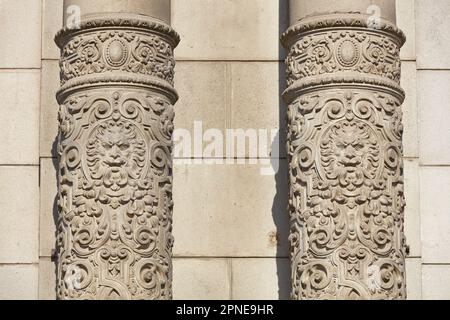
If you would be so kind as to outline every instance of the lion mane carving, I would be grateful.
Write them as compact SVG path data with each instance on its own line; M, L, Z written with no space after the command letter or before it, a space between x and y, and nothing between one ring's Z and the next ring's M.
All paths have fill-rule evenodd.
M353 190L362 185L366 179L374 179L380 168L380 150L375 131L367 124L361 121L349 121L345 120L334 124L325 132L320 145L321 163L327 179L332 180L337 180L340 186L348 189Z
M97 126L92 132L87 144L86 151L86 160L92 179L102 181L104 186L114 191L117 191L129 184L129 179L140 179L146 162L146 147L145 142L135 125L130 122L121 120L108 120Z

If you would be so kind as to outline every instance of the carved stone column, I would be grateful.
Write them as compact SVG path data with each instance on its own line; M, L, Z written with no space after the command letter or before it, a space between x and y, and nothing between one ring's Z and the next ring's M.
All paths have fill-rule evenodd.
M107 1L103 0L65 0L65 7L78 6L82 15L80 28L71 29L66 27L57 34L56 41L61 50L61 87L57 94L60 127L58 143L59 163L59 215L57 245L58 268L57 277L57 295L59 299L171 299L172 266L171 262L172 238L172 162L171 155L174 112L173 105L178 97L173 87L174 65L173 51L179 41L179 36L170 26L170 2L166 0Z
M395 0L338 1L328 0L291 0L291 26L283 35L282 40L287 50L287 89L283 94L288 107L288 147L290 187L292 299L406 299L405 272L404 202L402 143L402 116L401 105L404 100L404 93L400 86L400 64L399 51L405 40L404 34L395 26ZM365 15L367 9L376 16ZM368 6L378 2L378 7Z

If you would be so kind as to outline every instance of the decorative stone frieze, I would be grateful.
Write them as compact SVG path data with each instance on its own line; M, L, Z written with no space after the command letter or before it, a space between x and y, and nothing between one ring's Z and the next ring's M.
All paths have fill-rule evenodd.
M57 244L58 267L57 276L57 294L59 299L171 299L172 273L171 253L173 241L172 233L172 138L174 110L177 95L173 87L174 65L173 51L179 41L178 35L164 22L144 15L107 13L84 16L79 29L62 29L55 38L61 50L61 87L56 96L60 105L58 151L59 157L58 202L59 214Z
M403 33L392 23L381 18L375 29L369 25L369 16L358 13L341 13L337 12L304 17L298 20L284 33L282 40L288 52L286 62L288 87L284 94L288 109L287 147L289 162L290 200L289 204L291 225L292 299L405 299L405 240L403 227L405 202L404 197L402 149L402 115L401 106L405 95L400 86L400 64L399 51L405 40Z

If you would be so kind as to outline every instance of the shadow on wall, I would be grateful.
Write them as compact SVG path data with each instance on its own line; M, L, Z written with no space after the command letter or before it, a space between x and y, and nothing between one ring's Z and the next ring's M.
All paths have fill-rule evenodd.
M53 212L52 214L55 226L55 242L54 246L55 250L54 252L53 250L51 259L54 264L55 275L55 279L57 279L58 273L58 265L56 257L57 245L56 240L57 242L58 222L59 213L58 210L58 192L55 196L53 203ZM55 182L56 180L56 190L58 190L58 173L59 169L58 160L58 154L57 150L58 144L58 134L54 140L51 151L52 157L52 163L55 169L54 173L56 177ZM56 280L54 284L55 286L55 292L57 292L57 284Z
M289 239L289 217L287 205L288 205L288 169L285 150L286 138L286 107L282 98L282 94L286 87L284 59L285 59L285 51L279 41L278 60L280 61L278 65L278 86L279 102L278 106L279 110L279 132L272 145L272 149L279 146L279 169L275 175L276 191L272 207L272 217L277 230L277 249L276 256L278 287L278 298L281 300L286 300L290 298L291 284L291 274L290 261L288 256L289 252ZM289 5L287 0L279 0L279 36L287 29L289 23L288 20ZM276 168L276 163L272 165Z

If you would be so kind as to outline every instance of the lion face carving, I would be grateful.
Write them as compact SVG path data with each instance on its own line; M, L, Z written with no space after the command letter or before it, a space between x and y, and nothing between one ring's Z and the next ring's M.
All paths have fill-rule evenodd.
M371 179L375 178L380 167L380 151L375 131L368 125L359 121L352 122L345 120L332 125L325 133L322 139L320 146L321 163L327 178L331 180L338 179L341 186L353 189L363 184L365 178Z
M146 155L145 142L137 128L132 123L120 120L109 120L98 125L92 132L87 144L87 162L92 178L103 180L103 184L114 191L116 191L128 184L128 178L135 179L139 179L143 171L145 165Z

